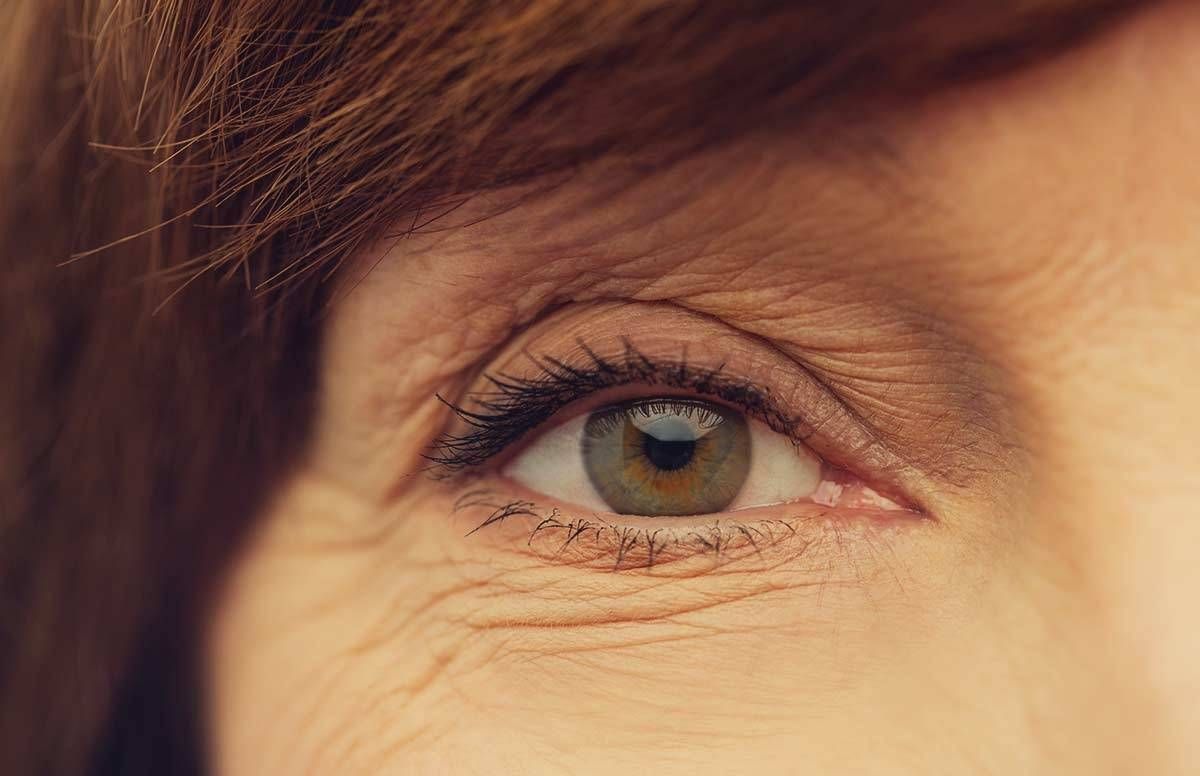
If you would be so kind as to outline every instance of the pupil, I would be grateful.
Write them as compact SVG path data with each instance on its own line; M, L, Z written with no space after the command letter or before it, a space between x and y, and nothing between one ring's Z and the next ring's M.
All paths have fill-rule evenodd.
M695 451L696 444L695 440L661 440L649 434L643 434L643 451L647 458L660 470L673 471L681 469L687 465L692 459Z

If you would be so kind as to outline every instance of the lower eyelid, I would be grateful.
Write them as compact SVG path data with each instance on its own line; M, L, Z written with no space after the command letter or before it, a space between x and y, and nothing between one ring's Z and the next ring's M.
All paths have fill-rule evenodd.
M519 497L499 488L468 491L454 506L455 521L472 540L481 540L496 552L528 557L531 561L605 572L641 571L668 576L693 576L726 568L744 571L774 567L806 555L825 565L836 555L853 551L858 533L864 546L870 546L882 536L932 522L904 509L899 515L875 508L832 508L813 503L782 504L707 517L643 518L566 512L566 508L541 504Z

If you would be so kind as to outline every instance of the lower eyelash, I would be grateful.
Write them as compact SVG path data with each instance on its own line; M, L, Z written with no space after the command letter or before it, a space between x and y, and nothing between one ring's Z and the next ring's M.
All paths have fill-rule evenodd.
M532 531L527 542L529 546L542 531L562 531L565 535L556 554L560 554L580 537L589 538L596 544L608 542L614 559L612 570L651 568L666 555L673 558L682 549L687 555L708 554L715 559L727 558L732 551L749 548L760 554L763 545L774 545L779 539L776 529L786 529L787 535L793 537L798 533L795 525L786 520L762 521L757 524L730 523L725 525L714 524L681 532L663 528L653 529L630 526L617 526L608 522L577 519L564 523L552 516L542 520Z
M804 549L816 539L802 535L802 525L824 521L824 512L805 518L747 521L725 520L702 525L652 528L617 524L598 518L567 518L556 507L547 511L526 500L497 500L490 491L471 491L460 497L453 507L455 512L476 508L489 509L485 518L468 532L468 536L488 527L500 527L508 518L528 518L536 521L527 536L525 546L532 549L537 541L555 558L576 565L608 566L611 571L646 569L696 556L707 556L719 563L752 555L756 555L785 541L802 541Z

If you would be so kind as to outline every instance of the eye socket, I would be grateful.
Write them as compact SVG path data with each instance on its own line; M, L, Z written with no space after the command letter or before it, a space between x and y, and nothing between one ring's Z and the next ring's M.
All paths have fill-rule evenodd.
M506 467L504 474L527 488L563 502L594 511L651 517L707 514L794 501L818 496L823 486L823 462L811 452L764 425L727 406L702 400L672 396L626 401L576 417L542 434Z

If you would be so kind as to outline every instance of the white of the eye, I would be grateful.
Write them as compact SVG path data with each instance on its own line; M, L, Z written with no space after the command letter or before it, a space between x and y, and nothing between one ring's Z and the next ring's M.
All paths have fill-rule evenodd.
M588 415L580 415L544 433L505 468L504 473L513 480L536 492L545 494L557 500L596 512L607 512L611 511L595 489L585 468L582 453L582 440Z
M611 511L592 484L583 463L582 442L587 416L581 415L545 432L505 468L504 474L533 491L586 510L602 513ZM751 419L749 423L751 463L746 481L728 509L733 510L799 500L811 496L821 482L822 472L820 460L788 438Z
M754 420L747 420L750 436L751 463L746 481L727 509L734 510L800 500L813 495L822 480L822 467L820 459L806 449L796 445L787 437Z

